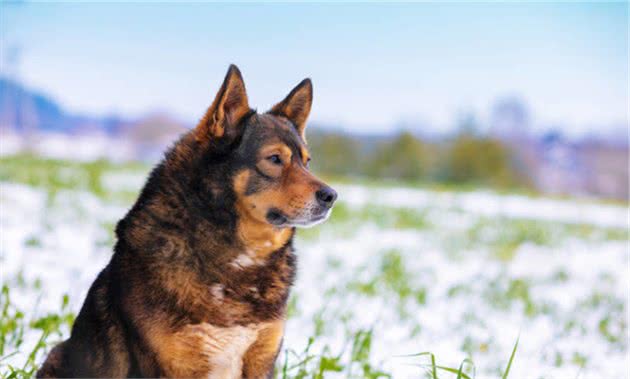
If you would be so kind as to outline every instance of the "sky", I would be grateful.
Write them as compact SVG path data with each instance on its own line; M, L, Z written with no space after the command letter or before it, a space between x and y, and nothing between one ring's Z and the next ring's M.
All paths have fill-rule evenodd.
M310 120L360 133L381 133L403 125L426 132L449 131L463 114L473 114L482 123L488 119L494 103L500 98L517 96L529 107L534 130L558 128L570 135L601 132L628 127L628 3L402 3L394 4L268 3L264 4L172 3L1 3L1 10L2 74L14 76L30 87L49 94L71 112L137 117L155 110L165 110L187 122L196 123L212 100L230 63L236 63L243 73L251 105L262 112L281 99L304 77L313 78L315 98Z

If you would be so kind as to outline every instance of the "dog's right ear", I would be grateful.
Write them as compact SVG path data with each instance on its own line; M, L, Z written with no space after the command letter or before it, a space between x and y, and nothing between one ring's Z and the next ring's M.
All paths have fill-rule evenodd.
M198 141L206 141L210 139L217 139L227 135L236 135L241 119L252 111L249 106L244 82L240 71L233 63L229 68L223 83L213 102L199 123L195 130L195 136Z

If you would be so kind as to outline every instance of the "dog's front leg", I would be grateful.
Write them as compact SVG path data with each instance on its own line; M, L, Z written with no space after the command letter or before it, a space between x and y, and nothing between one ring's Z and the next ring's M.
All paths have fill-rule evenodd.
M279 320L271 323L267 326L259 331L257 339L248 349L243 359L243 379L265 379L272 378L274 370L274 366L282 341L284 330L284 320Z

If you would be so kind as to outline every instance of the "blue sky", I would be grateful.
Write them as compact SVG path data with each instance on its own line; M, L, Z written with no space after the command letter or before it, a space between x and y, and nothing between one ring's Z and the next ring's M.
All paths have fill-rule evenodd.
M162 108L191 123L198 119L212 99L230 62L238 65L244 75L252 106L264 111L307 75L314 80L315 101L311 120L336 125L357 132L384 132L401 123L442 131L451 127L461 112L474 112L481 121L485 120L496 98L517 95L529 105L535 128L561 127L569 134L599 132L626 125L628 102L628 3L517 3L325 4L210 4L190 3L2 4L2 52L13 46L20 46L18 77L27 84L50 94L67 108L79 112L136 116ZM3 73L13 70L4 59Z

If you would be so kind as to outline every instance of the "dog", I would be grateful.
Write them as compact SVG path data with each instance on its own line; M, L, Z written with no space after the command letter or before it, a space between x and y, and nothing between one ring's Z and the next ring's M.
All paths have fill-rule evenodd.
M312 102L312 85L310 79L304 80L267 113L258 113L250 108L242 76L236 65L231 65L217 95L198 125L180 138L152 171L136 202L115 228L117 239L111 260L95 280L73 325L70 338L54 347L37 373L37 377L153 377L270 378L282 343L289 292L295 277L296 267L293 240L296 227L308 227L327 220L337 196L336 192L308 171L310 158L305 139L305 129Z

